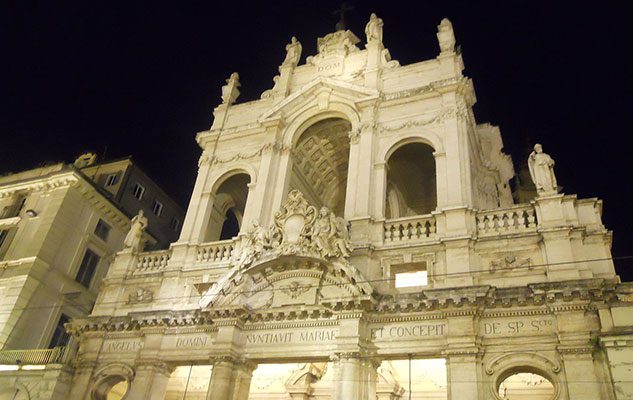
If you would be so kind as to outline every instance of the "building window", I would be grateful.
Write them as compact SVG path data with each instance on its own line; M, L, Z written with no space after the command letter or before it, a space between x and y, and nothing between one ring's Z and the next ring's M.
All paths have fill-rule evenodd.
M100 259L100 257L91 250L87 249L82 260L79 270L76 277L76 281L80 283L87 288L89 288L92 277L93 277Z
M419 286L426 286L428 282L427 271L415 271L413 272L407 272L399 273L395 274L395 287L398 288L410 287Z
M171 219L170 224L170 228L176 232L177 232L180 226L180 221L179 219L174 217L174 218Z
M133 196L139 200L141 200L144 194L145 190L145 188L141 185L137 183L135 183L133 187Z
M96 236L100 238L105 242L107 242L111 227L101 219L99 219L94 232Z
M27 198L26 194L19 194L16 198L13 204L8 206L3 209L2 213L1 218L10 218L18 216L24 207Z
M426 264L426 262L414 262L416 263L411 263L391 265L391 274L395 288L404 288L422 286L428 285L428 274Z
M53 335L48 348L67 346L70 336L66 331L63 325L67 323L71 320L66 314L62 314L59 319L54 331L53 330Z
M152 207L152 211L156 216L160 216L162 212L163 206L161 202L155 199Z
M118 183L118 174L114 173L116 174L111 174L107 175L104 185L106 187L116 185L114 184Z

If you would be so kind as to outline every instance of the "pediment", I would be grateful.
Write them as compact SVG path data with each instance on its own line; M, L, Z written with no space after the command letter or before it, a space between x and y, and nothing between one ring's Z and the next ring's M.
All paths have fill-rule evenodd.
M338 260L329 261L319 258L291 255L283 255L271 260L266 260L252 265L242 272L231 271L212 288L202 299L200 304L202 308L213 310L239 308L251 310L276 309L288 307L321 306L331 307L337 305L370 301L372 297L372 288L354 267L345 262Z
M279 103L263 114L259 117L260 122L286 115L292 114L293 110L303 108L307 103L314 102L321 108L324 102L326 103L337 97L343 99L348 102L354 102L367 100L378 97L379 93L377 90L364 87L328 77L318 77L308 83L299 90L291 94Z

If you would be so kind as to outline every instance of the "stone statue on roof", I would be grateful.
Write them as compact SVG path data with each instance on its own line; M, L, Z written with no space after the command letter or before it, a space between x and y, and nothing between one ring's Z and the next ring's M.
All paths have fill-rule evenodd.
M444 18L438 26L437 36L441 52L443 53L448 52L454 52L455 48L456 41L453 29L452 24L448 18Z
M377 17L376 13L372 13L369 21L366 26L365 31L366 36L367 40L367 43L382 43L383 37L383 26L384 24L382 19Z
M286 51L287 53L282 65L287 66L296 66L299 62L302 50L302 46L300 42L293 36L290 43L286 45Z

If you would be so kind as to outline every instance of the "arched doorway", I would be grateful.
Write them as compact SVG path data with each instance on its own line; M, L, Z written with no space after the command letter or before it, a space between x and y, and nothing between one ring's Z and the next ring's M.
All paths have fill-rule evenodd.
M422 143L410 143L400 147L389 157L388 162L385 216L389 219L428 214L437 207L436 168L432 146Z
M294 150L293 164L290 182L290 190L296 189L302 192L310 203L318 207L327 206L338 216L342 217L344 212L346 194L350 144L349 135L352 126L349 121L339 118L327 118L312 125L303 132L297 141Z
M243 173L236 173L223 181L214 194L214 201L210 219L205 236L204 242L230 239L239 233L243 223L243 216L245 211L248 194L248 185L250 182L250 175Z

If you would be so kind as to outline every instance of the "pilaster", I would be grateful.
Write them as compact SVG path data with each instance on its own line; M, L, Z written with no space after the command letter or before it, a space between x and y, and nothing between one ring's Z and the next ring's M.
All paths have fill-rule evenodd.
M138 364L135 369L135 376L131 383L130 387L127 394L127 398L137 400L154 400L163 399L165 395L168 381L170 376L173 371L173 367L156 360L150 361L148 360Z
M228 356L216 358L213 363L213 367L206 399L209 400L248 400L252 373L257 366L253 363Z

